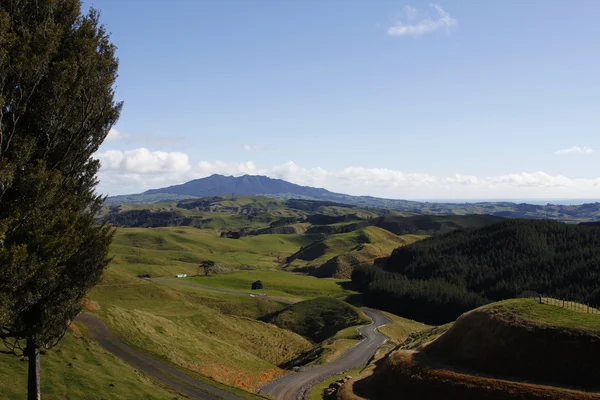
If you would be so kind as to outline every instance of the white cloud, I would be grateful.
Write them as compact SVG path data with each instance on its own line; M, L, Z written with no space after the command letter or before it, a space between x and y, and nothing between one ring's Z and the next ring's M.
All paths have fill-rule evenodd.
M261 146L245 143L240 145L242 147L244 151L249 152L259 151L263 149L262 148Z
M343 193L405 199L418 198L590 198L600 198L600 178L572 178L560 175L551 175L542 171L513 173L488 177L460 174L438 176L423 172L409 172L383 168L368 168L360 166L351 166L339 169L309 168L290 161L280 165L262 167L251 161L241 162L203 161L193 164L186 153L153 151L144 148L125 151L115 150L102 151L95 155L103 163L100 172L100 191L111 195L141 192L148 189L183 183L195 179L217 174L240 176L245 174L264 175L302 185L325 188L332 191Z
M391 36L419 36L442 29L450 30L457 25L457 21L446 11L440 6L435 4L431 4L428 11L420 18L420 14L417 9L409 6L405 6L404 13L404 21L399 20L392 26L388 28L387 33Z
M115 141L122 140L124 136L121 132L114 128L111 128L105 139L105 141Z
M145 148L139 148L125 151L111 150L96 153L95 157L101 161L101 168L99 173L100 181L100 190L112 194L135 193L149 189L181 183L214 174L238 175L251 174L266 174L266 170L258 168L253 162L237 163L229 163L218 161L202 161L194 165L190 162L188 154L177 152L151 151Z
M572 146L574 147L559 150L554 153L555 154L559 155L568 154L574 154L572 153L579 154L589 154L593 153L594 149L587 147Z
M96 154L96 156L101 162L103 170L108 170L132 173L148 174L163 173L185 173L191 169L188 154L177 152L166 152L158 151L152 152L145 148L140 148L123 152L118 150L110 150Z

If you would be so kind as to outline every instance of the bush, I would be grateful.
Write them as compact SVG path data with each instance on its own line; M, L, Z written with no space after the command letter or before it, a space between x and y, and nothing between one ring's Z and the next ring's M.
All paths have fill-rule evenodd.
M251 287L253 291L254 290L259 290L263 289L263 284L261 280L256 280L258 281L253 282Z

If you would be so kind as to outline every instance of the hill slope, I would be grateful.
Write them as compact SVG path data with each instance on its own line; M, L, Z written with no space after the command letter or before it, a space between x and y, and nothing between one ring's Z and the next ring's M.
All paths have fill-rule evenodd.
M367 324L370 322L361 312L349 304L334 298L324 297L320 297L291 305L271 315L265 317L264 320L285 329L288 329L315 342L320 342L334 335L341 330L354 325Z
M398 236L383 229L373 226L346 233L334 234L318 239L294 253L286 259L287 267L299 272L307 272L314 276L323 277L350 278L353 269L361 265L371 265L376 259L387 257L395 248L409 244L424 238L426 236L410 235Z
M600 289L597 283L600 278L600 228L592 226L569 225L551 221L527 220L507 220L477 229L460 230L444 235L437 236L394 250L383 269L374 267L366 269L352 278L366 290L365 299L374 307L379 306L404 316L434 323L448 322L464 312L489 302L514 297L526 290L530 290L593 304L600 304Z
M487 400L530 399L599 399L598 386L600 371L597 360L600 355L600 320L598 316L540 303L533 299L512 299L482 307L461 316L446 332L418 351L395 350L377 363L372 375L353 383L354 392L365 398L374 399L386 399L396 397L398 392L411 399L483 399ZM357 399L347 395L341 399Z
M171 400L176 397L176 393L170 391L157 384L133 369L123 361L116 358L100 347L100 345L81 334L77 325L73 325L67 332L65 336L57 346L47 351L45 355L40 358L42 375L41 390L42 398L46 400L73 399L86 399L92 393L101 394L102 398L123 399ZM0 354L0 386L3 399L27 399L27 363L12 355ZM0 350L6 350L2 343Z
M540 304L534 299L513 299L482 307L461 316L449 330L423 349L428 357L440 360L453 365L462 366L480 371L508 376L589 388L600 388L600 367L597 361L600 357L600 316L564 309L558 306Z

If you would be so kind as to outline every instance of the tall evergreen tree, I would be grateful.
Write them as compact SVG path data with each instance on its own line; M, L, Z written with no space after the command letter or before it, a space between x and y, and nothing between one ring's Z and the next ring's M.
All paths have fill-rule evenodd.
M106 30L99 22L99 14L94 9L82 16L80 0L0 0L0 336L11 351L29 359L28 399L40 399L40 350L54 346L62 337L71 322L80 311L80 303L87 291L97 283L109 261L107 255L113 232L111 227L95 224L94 218L104 199L95 192L99 163L93 156L118 118L122 104L114 102L114 84L117 77L118 61Z

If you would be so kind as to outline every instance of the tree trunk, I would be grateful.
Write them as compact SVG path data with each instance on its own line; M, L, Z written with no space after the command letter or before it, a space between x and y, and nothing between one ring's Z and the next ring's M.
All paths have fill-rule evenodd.
M39 347L34 339L28 338L26 347L25 351L28 358L28 400L41 400L40 385L40 360Z

